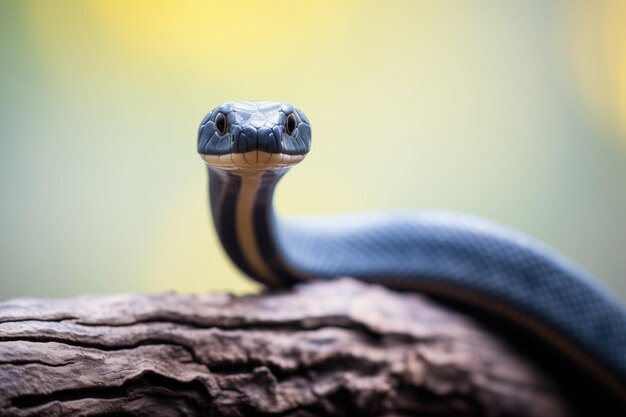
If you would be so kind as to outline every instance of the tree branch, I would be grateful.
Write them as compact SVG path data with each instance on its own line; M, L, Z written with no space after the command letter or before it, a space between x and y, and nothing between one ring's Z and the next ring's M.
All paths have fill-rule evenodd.
M449 310L420 295L395 292L345 279L333 282L302 285L289 292L237 298L222 294L198 296L167 294L150 295L86 296L65 300L18 299L0 303L0 416L123 415L150 416L402 416L419 415L456 416L563 416L572 414L552 380L503 342L469 318Z

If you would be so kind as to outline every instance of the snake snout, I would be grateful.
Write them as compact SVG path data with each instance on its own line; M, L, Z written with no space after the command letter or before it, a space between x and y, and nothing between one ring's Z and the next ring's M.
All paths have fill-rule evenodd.
M238 153L243 153L253 151L261 151L271 153L283 153L283 143L284 129L280 126L273 126L272 128L265 126L257 128L252 126L243 127L236 125L231 128L231 152Z

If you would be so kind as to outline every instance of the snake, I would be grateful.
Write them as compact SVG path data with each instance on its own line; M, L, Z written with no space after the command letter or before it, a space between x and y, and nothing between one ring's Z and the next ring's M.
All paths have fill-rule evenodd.
M311 124L304 112L288 102L227 102L209 111L199 126L197 148L208 169L210 209L217 234L226 253L242 272L271 289L287 288L298 283L349 277L401 291L422 293L501 323L500 329L513 335L519 330L535 341L600 392L606 393L621 406L626 405L626 309L621 300L581 268L553 249L517 231L471 215L441 211L417 211L369 212L303 217L280 217L274 209L273 196L279 180L311 150ZM410 184L401 184L405 193Z

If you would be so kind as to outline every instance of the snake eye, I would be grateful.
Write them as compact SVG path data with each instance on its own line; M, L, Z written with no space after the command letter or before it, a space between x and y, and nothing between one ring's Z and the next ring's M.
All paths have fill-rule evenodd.
M226 116L222 113L221 112L216 115L215 120L215 126L217 133L221 136L222 136L226 134L227 126L227 121Z
M285 125L286 132L288 135L292 135L296 127L297 123L297 121L293 113L290 113L287 118Z

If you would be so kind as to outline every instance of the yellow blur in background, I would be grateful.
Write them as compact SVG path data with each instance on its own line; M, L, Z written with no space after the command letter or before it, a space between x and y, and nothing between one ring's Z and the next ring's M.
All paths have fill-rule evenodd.
M0 174L0 298L144 291L202 292L220 290L247 292L258 289L232 266L221 249L210 222L205 167L195 152L197 124L212 107L231 100L286 100L305 110L313 125L313 152L283 180L276 199L280 211L287 214L310 214L378 209L435 208L473 213L516 228L560 250L626 299L626 24L626 3L618 1L490 2L433 1L329 1L307 2L281 1L8 1L0 3Z

